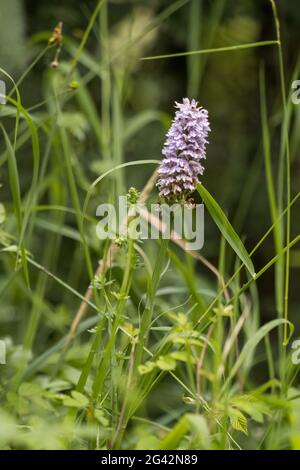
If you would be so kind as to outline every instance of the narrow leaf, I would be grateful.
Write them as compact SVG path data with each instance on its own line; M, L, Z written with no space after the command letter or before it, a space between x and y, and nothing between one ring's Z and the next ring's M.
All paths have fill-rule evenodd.
M202 198L205 205L221 232L224 237L236 253L248 270L253 278L255 278L255 272L253 264L247 251L243 243L228 220L226 216L218 204L212 196L202 184L197 184L197 189L199 193Z

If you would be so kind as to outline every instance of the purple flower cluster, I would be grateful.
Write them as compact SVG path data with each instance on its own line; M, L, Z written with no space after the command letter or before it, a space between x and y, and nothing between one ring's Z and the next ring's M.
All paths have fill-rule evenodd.
M161 163L158 171L159 177L157 185L159 189L159 195L168 201L174 201L183 200L194 191L198 182L198 176L203 174L204 168L199 161L206 158L205 154L206 150L207 136L210 129L207 110L199 107L197 102L193 99L184 98L182 103L174 103L177 110L172 125L167 134L167 138L162 151L164 157Z

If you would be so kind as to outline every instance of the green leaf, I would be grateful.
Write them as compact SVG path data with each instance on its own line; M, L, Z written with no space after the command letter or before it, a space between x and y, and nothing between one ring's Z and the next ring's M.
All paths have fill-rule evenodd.
M190 430L197 435L199 442L200 448L207 449L211 448L210 447L211 440L210 438L209 429L205 417L199 414L189 414L185 416L190 425Z
M147 374L148 373L152 371L156 366L155 362L149 361L142 365L140 365L138 366L138 370L141 375Z
M88 398L84 395L83 394L78 392L79 391L72 391L71 394L74 399L83 407L87 406L89 402Z
M135 447L135 450L153 450L158 448L159 444L159 439L155 436L153 434L147 433L140 436L142 437L138 436L138 441Z
M176 366L176 360L170 356L159 356L159 358L156 363L157 367L161 369L162 370L174 370Z
M170 356L175 360L181 361L193 364L196 362L194 357L186 351L175 351L171 353Z
M263 423L264 415L270 414L270 410L268 406L262 401L258 400L258 398L252 395L242 395L240 396L236 396L232 398L230 402L232 406L249 415L255 422Z
M42 392L42 390L40 386L33 382L32 383L28 382L23 382L25 383L22 383L18 391L19 395L20 395L23 397L28 397L32 398L34 395L43 393Z
M224 390L229 384L231 380L237 372L241 367L246 358L250 356L255 349L261 340L273 329L281 325L288 324L290 328L290 336L295 328L292 323L284 319L277 319L271 321L263 326L252 336L250 338L246 343L243 348L237 360L233 366L223 387Z
M94 413L95 418L102 426L107 427L109 424L109 420L105 417L105 413L102 411L104 410L96 409L95 408Z
M81 406L76 400L71 398L72 397L65 397L63 401L63 405L67 407L80 408L81 408Z
M4 248L0 250L2 252L8 252L17 253L18 251L18 246L16 245L11 245L9 246Z
M247 435L248 435L248 431L247 418L239 411L235 409L231 408L229 408L230 423L235 430L242 432Z
M185 436L186 436L190 433L194 433L197 437L199 442L199 448L204 449L210 449L210 439L209 430L205 418L201 415L186 414L181 418L173 428L169 432L161 442L158 448L160 450L172 450L178 448L178 447Z
M227 317L232 317L233 315L233 305L230 304L230 305L225 306L221 305L217 306L219 307L213 308L214 313L216 313L216 315Z
M88 405L89 401L87 397L80 393L76 391L72 391L71 394L72 398L68 396L64 397L63 402L64 406L78 408L84 408Z
M236 253L248 270L253 278L255 278L255 270L253 264L249 255L243 243L228 220L226 216L218 204L215 200L203 185L199 184L198 183L197 188L198 192L202 198L204 203L210 214L213 219L224 237Z

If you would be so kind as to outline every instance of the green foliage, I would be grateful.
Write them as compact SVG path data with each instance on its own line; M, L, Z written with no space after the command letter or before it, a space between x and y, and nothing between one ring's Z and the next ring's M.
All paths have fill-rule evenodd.
M202 198L205 205L218 227L222 234L226 240L234 250L244 264L247 268L250 274L255 278L255 272L253 264L242 242L230 223L224 213L220 207L211 195L204 186L198 184L197 189Z
M54 2L51 11L64 19L62 48L47 44L54 25L39 12L50 5L42 1L29 26L28 46L24 38L25 17L18 1L9 1L5 10L0 35L1 78L8 82L8 103L0 108L1 127L0 158L0 354L5 353L0 362L0 449L300 449L299 365L293 364L289 341L299 328L295 269L299 267L299 221L292 216L299 193L291 201L291 193L297 186L297 160L299 153L299 109L285 96L287 87L285 75L298 78L300 65L289 59L285 73L279 29L281 19L274 2L266 2L266 14L253 2L199 1L149 2L145 5L95 1L89 18L64 2ZM177 240L134 240L129 236L118 236L114 243L97 239L96 207L101 203L115 203L119 195L127 196L128 205L158 200L153 173L160 161L162 144L173 115L172 103L187 94L193 96L209 109L212 130L205 172L194 198L204 202L206 239L202 252L187 252ZM27 50L32 61L15 82L6 71L14 70L27 59ZM262 26L272 21L277 25L277 34L261 37ZM129 212L122 222L129 225L133 216ZM277 69L281 90L277 90L278 80L271 76Z

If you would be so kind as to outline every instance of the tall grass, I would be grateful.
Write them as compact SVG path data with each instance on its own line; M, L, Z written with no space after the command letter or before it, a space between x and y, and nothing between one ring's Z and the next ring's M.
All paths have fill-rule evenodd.
M21 88L41 61L55 52L56 46L44 46L48 33L41 34L41 50L19 79L12 83L7 105L0 107L2 141L0 163L8 179L9 193L4 203L6 215L1 216L1 294L4 320L11 310L16 317L6 330L7 364L1 368L0 448L103 449L300 449L298 369L291 359L290 341L294 328L289 312L291 250L300 240L300 234L292 234L292 211L300 196L300 191L292 196L290 136L295 110L288 99L279 18L275 2L271 0L270 17L274 22L274 38L215 48L226 2L217 0L207 14L203 1L178 0L164 9L151 9L146 24L138 29L130 16L124 20L130 32L124 41L121 32L117 47L110 29L110 3L102 0L97 3L79 43L66 36L64 44L66 57L56 70L47 70L42 101L24 107ZM191 252L175 239L140 242L129 238L100 242L96 236L96 208L99 202L112 202L129 191L130 170L135 175L139 201L147 203L155 200L156 167L162 155L141 154L134 154L126 161L129 145L142 130L151 138L151 123L159 126L162 139L171 117L154 108L130 116L126 110L128 77L147 64L187 57L187 93L196 97L203 93L204 80L211 56L241 54L259 47L267 48L269 54L278 55L279 97L272 105L272 118L279 115L279 124L274 128L268 101L268 76L263 62L258 69L261 135L257 136L257 153L236 213L229 212L214 196L215 188L198 185L198 193L218 235L214 248L216 266L202 254ZM186 14L187 48L185 52L150 55L147 39L177 14ZM260 189L268 201L270 214L267 231L257 231L257 241L252 248L243 229L258 176L263 169L266 183ZM274 269L276 274L273 290L277 313L265 323L262 318L260 279ZM258 267L255 255L271 244L272 236L274 243L270 259ZM91 84L97 88L101 106L95 105ZM99 50L92 54L89 50L90 42L97 42ZM276 144L279 140L279 156L274 166ZM127 225L133 216L129 213L122 224ZM23 162L28 152L33 163Z

